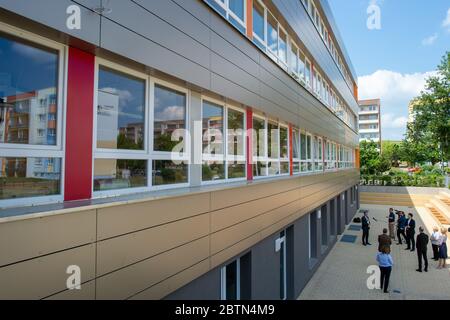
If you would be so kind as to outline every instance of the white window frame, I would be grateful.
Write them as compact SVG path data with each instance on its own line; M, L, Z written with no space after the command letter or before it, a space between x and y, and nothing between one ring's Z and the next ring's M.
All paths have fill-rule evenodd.
M65 165L66 117L67 79L67 71L68 51L67 46L5 23L0 22L0 32L11 36L21 40L27 41L38 46L50 49L56 51L58 56L58 75L57 102L56 100L57 112L56 145L51 146L41 145L0 143L1 158L55 158L60 159L60 193L56 195L28 197L0 200L0 208L16 207L43 204L63 202L64 198Z
M181 188L190 186L190 143L189 139L185 139L187 152L182 154L179 160L186 161L188 182L184 183L154 186L152 182L153 174L153 160L170 160L170 152L165 152L153 151L154 107L154 85L157 84L186 94L186 130L189 131L190 91L187 89L149 75L96 56L95 67L94 96L93 113L93 139L92 168L92 198L103 198L152 191ZM145 99L144 150L127 150L115 149L97 148L97 117L98 95L99 71L101 66L111 70L143 80L145 84ZM94 191L95 169L95 159L132 160L142 160L147 161L147 182L146 186L140 187L98 191Z
M241 286L240 271L241 267L240 262L241 258L240 257L235 260L231 261L227 264L221 268L221 300L226 300L226 294L227 296L226 287L226 270L227 266L235 261L236 263L236 300L240 300L241 298Z
M294 145L295 139L294 137L297 136L298 142L297 146L298 150L298 157L296 157L294 150L294 146L292 146L293 153L293 174L296 175L300 174L301 172L301 165L300 160L301 154L300 135L300 129L296 128L294 128L292 129L292 133L293 139L292 137L292 142ZM295 167L294 163L298 165L298 171L295 171Z
M282 67L286 70L288 69L289 59L289 44L290 40L287 32L281 25L278 21L278 55L277 55L279 63L280 63ZM281 55L281 49L280 51L281 45L281 34L282 32L285 36L286 56L286 61L283 61Z
M243 1L244 13L243 11L244 16L244 20L242 20L230 9L229 4L229 0L224 0L224 2L223 2L219 0L211 0L209 1L214 1L225 11L226 15L226 19L232 24L229 20L230 16L239 23L243 27L246 32L247 28L246 22L247 18L247 0L241 0ZM214 10L217 11L214 7L210 7ZM218 14L222 15L219 11ZM208 4L206 1L204 2Z
M268 123L267 118L266 116L255 113L253 113L252 123L252 127L254 131L255 130L253 124L254 118L257 118L259 120L263 120L264 122L264 155L262 156L257 154L256 156L252 154L252 166L257 166L257 162L261 162L265 163L265 175L263 176L253 176L254 180L260 179L264 179L269 177L268 170L268 164L269 160L268 155Z
M228 182L243 181L247 179L246 159L247 147L247 139L245 138L246 130L247 117L245 109L236 106L210 97L202 94L201 101L201 118L203 124L203 107L204 101L210 102L223 108L223 130L222 134L223 144L223 154L219 155L207 154L203 153L203 149L201 150L202 160L202 166L204 161L220 161L224 163L224 170L225 178L217 180L207 181L202 180L201 184L204 185L219 184ZM235 156L228 154L228 113L229 109L243 113L243 122L244 126L243 131L244 136L243 141L243 150L244 154ZM228 162L232 161L243 162L245 165L245 173L244 177L238 178L228 178ZM202 135L200 142L202 146L203 136ZM203 133L203 126L202 131Z
M278 129L279 133L278 136L279 144L278 142L279 148L279 175L281 176L285 176L290 174L290 148L291 148L289 136L289 125L282 123L278 122ZM287 130L287 157L283 158L281 156L281 147L282 149L281 142L281 128L283 128ZM282 173L281 170L281 164L287 162L289 166L288 172L286 173Z
M255 2L263 8L263 33L264 39L261 39L253 30L253 37L256 38L265 48L267 52L267 14L268 10L266 6L259 0L253 0L252 11Z
M304 164L306 165L306 170L304 171L300 168L300 173L303 174L309 174L314 172L313 147L314 143L312 134L304 130L300 130L300 149L301 147L301 134L305 135L305 142L306 146L305 149L306 153L304 161L302 158L301 152L301 148L300 151L300 166L301 168L303 163ZM309 136L311 142L310 145L309 152L310 156L308 159L308 138ZM309 170L309 167L311 167L311 170Z

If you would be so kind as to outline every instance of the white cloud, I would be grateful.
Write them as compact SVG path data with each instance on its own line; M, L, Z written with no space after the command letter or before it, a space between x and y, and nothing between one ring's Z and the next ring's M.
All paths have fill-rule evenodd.
M436 33L422 40L422 45L425 46L429 46L434 44L438 37L438 34Z
M383 139L393 139L398 140L403 138L403 134L406 132L406 124L408 117L408 107L409 103L414 97L418 96L425 86L427 78L437 74L433 71L431 72L408 74L402 74L397 72L386 70L379 70L370 75L363 76L358 78L359 99L374 99L381 98L382 135Z
M450 7L447 12L447 14L445 19L442 23L442 27L446 28L448 32L449 30L450 32Z
M408 121L408 118L404 116L397 116L397 118L394 114L390 113L383 113L382 116L381 120L382 124L382 130L385 129L405 129Z

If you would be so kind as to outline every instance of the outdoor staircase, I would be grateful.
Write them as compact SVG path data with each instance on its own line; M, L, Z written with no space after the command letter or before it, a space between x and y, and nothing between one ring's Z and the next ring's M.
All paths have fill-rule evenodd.
M425 208L438 224L438 226L449 228L450 226L450 194L445 192L440 192L439 194L434 196L425 204Z

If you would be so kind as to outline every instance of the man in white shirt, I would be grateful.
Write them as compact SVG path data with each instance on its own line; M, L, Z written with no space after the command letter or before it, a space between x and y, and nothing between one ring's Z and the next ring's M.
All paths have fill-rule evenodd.
M438 226L433 228L433 233L432 233L430 238L432 246L433 252L433 260L438 261L439 259L439 242L440 234Z

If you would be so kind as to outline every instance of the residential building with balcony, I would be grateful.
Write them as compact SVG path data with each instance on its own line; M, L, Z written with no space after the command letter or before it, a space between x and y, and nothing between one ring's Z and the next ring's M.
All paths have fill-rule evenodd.
M373 141L381 146L381 104L380 99L372 99L368 100L361 100L358 102L359 106L359 141Z

